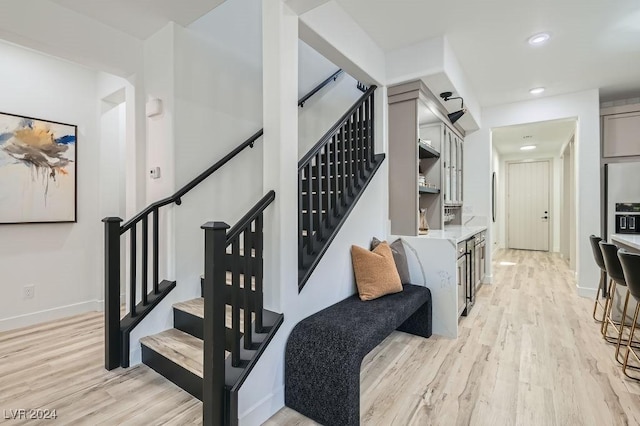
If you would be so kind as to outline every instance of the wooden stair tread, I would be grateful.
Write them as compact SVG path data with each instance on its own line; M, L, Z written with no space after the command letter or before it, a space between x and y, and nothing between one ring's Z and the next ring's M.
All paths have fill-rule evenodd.
M203 341L179 330L175 329L170 329L160 333L140 339L141 344L163 356L178 365L193 373L199 377L203 378Z
M173 308L178 309L185 312L200 318L204 318L204 298L201 297L190 300L173 304Z

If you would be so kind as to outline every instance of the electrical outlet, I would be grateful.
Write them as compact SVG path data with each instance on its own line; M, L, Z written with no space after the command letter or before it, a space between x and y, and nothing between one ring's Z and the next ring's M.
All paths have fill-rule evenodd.
M24 286L23 291L24 292L23 295L25 299L30 299L34 297L35 289L35 285L26 285L28 286Z

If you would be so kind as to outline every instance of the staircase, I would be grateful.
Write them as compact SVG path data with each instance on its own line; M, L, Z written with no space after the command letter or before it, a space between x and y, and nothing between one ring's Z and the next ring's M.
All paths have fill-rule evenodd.
M385 158L383 154L375 154L374 133L374 94L376 86L367 87L358 82L358 88L365 92L362 96L299 162L298 171L299 201L298 206L298 289L301 291L326 251Z
M205 243L204 275L201 281L202 297L173 304L174 328L140 339L143 362L203 402L203 425L236 425L238 421L238 396L239 390L282 323L283 315L263 308L263 213L275 199L275 193L270 191L232 227L223 222L209 222L203 225ZM261 129L174 194L151 205L122 225L122 219L113 216L103 219L105 230L105 368L129 367L130 333L176 286L176 281L161 280L159 276L159 239L167 232L160 229L160 216L164 208L174 204L179 206L189 192L248 147L253 147L264 133ZM382 161L383 156L373 154L373 88L366 89L362 98L310 153L302 169L303 177L300 181L301 199L308 207L308 213L300 215L307 225L303 227L308 245L301 246L310 253L304 257L305 273L310 274L316 264L311 255L322 254L339 228ZM128 312L121 318L120 296L121 270L124 265L127 271ZM344 71L338 70L298 101L300 108L312 96L337 78ZM337 189L303 191L304 187L315 186L319 182L321 186ZM126 243L129 254L121 266L121 249ZM317 193L326 204L318 204ZM358 88L363 91L367 87L358 82ZM324 176L322 169L333 174Z
M203 402L204 424L237 424L237 392L283 321L283 315L262 308L262 259L263 253L262 234L263 212L275 198L275 193L271 191L231 229L226 224L218 222L202 225L205 232L205 275L202 280L203 297L173 304L174 328L141 339L143 362ZM212 345L217 341L224 341L224 353L219 345ZM221 313L224 322L218 322ZM212 394L207 397L208 389Z
M198 399L203 401L203 360L204 298L197 298L189 301L173 304L174 328L141 339L143 363L147 365ZM270 340L282 323L283 315L267 310L263 311L264 333L255 333L255 324L251 324L254 343L258 346L262 343ZM257 349L245 351L240 365L248 365L249 361L257 355ZM231 329L232 325L231 310L229 306L226 315L226 328ZM229 348L225 348L225 359L229 359L230 352ZM227 385L227 391L231 390L233 384L231 379ZM240 376L240 371L234 371L233 377ZM242 329L244 321L241 314L240 326Z

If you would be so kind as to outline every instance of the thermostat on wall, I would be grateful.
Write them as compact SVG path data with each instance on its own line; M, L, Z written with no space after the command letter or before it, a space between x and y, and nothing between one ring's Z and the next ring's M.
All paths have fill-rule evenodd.
M151 169L150 170L150 175L151 179L156 179L160 178L161 174L161 170L160 167L155 167Z
M161 114L162 112L162 102L160 99L154 98L149 100L146 104L146 114L148 118L153 117Z

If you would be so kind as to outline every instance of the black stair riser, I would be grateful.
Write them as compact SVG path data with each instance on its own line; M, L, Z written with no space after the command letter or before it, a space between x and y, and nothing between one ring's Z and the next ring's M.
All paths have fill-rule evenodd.
M142 344L142 362L193 396L202 401L202 396L203 388L202 379L195 374L170 360Z
M203 339L204 333L203 329L204 325L203 319L197 316L193 315L189 313L173 307L174 319L174 328L184 332L193 336L200 339Z
M202 318L183 311L179 309L174 308L174 328L184 332L202 340L204 335L204 322ZM233 334L230 328L225 329L225 350L230 351L232 350ZM240 337L244 334L240 333Z

